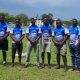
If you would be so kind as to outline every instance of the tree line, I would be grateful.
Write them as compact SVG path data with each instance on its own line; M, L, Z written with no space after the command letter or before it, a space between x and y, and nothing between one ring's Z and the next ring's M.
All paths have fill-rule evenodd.
M24 26L29 25L30 19L27 14L21 13L14 16L14 15L8 13L0 12L0 15L5 15L5 20L7 23L11 23L9 22L14 23L15 18L20 18L22 23L23 23ZM54 17L52 13L47 13L40 15L41 20L42 19L45 17L47 17L49 21L50 24L52 24L54 20ZM67 26L71 25L71 21L63 21L63 24L66 24ZM36 14L35 18L39 18L39 16L37 15ZM79 22L80 24L80 21L78 21Z

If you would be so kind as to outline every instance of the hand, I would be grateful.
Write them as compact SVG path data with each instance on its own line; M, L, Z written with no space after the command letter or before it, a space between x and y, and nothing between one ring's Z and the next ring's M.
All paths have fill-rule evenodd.
M3 37L0 37L0 43L3 39Z
M20 40L15 40L15 41L18 45L20 42Z
M60 42L59 41L59 45L63 45L64 43L64 41Z
M54 42L54 45L57 45L55 46L59 45L59 42Z
M30 41L31 44L34 45L38 42L36 41Z

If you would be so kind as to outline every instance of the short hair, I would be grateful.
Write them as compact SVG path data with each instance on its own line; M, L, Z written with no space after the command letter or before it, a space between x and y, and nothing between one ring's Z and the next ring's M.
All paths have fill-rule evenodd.
M60 20L59 17L56 21L56 24L58 20L62 25L62 23L61 18Z
M5 18L5 15L0 15L0 18Z
M35 18L31 18L30 21L35 20Z
M75 20L77 23L77 19L76 18L72 18L71 22L72 21Z
M15 21L16 22L22 23L21 22L20 18L16 18Z
M50 20L46 17L43 17L42 20L46 18L48 20Z

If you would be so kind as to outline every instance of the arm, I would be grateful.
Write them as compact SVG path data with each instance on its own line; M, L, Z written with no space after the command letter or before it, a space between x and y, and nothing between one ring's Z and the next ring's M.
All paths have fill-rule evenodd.
M4 39L5 39L9 36L9 32L7 32L3 38Z
M52 30L52 41L54 42L54 46L55 44L56 46L60 44L55 40L54 33Z
M63 45L66 41L68 38L69 40L69 33L68 29L65 28L65 37L63 41L59 43L61 44L59 45Z
M16 42L15 38L14 38L12 33L10 33L10 36L13 41Z

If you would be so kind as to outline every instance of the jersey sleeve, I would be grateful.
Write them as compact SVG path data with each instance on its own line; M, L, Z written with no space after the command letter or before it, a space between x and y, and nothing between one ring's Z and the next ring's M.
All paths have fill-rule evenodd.
M65 30L65 34L69 34L69 31L66 27Z
M23 28L22 30L22 34L24 35L25 34L25 30Z
M79 30L79 34L78 34L80 37L80 27Z
M13 34L13 27L10 31L11 34Z
M54 31L52 29L52 36L54 36Z
M28 26L26 32L28 35L29 31L29 27Z
M38 33L41 34L41 28L39 26L39 30Z
M10 29L7 23L5 24L6 26L6 32L10 32Z

